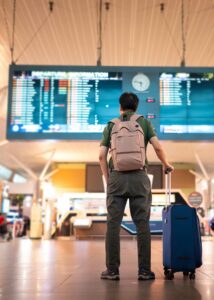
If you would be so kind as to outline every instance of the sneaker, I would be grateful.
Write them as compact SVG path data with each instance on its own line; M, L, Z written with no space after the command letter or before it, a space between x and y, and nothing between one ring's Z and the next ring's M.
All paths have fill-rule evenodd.
M120 279L119 274L119 270L111 270L107 269L107 270L101 273L101 279L115 280L119 280Z
M151 271L140 270L138 274L138 280L154 280L155 278L155 273Z

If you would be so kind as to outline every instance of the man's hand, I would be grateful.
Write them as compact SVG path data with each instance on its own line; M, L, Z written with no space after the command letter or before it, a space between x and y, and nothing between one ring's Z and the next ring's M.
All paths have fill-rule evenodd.
M171 164L167 163L168 164L164 164L164 172L167 173L175 171L174 170L174 168Z

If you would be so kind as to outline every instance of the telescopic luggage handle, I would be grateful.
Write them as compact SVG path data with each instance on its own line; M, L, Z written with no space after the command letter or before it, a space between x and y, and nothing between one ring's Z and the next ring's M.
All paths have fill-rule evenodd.
M168 168L165 169L165 174L168 174L172 172L172 169L168 167Z
M165 171L165 197L166 195L165 199L166 203L165 201L165 207L169 206L171 203L171 176L172 169L170 168L166 168Z

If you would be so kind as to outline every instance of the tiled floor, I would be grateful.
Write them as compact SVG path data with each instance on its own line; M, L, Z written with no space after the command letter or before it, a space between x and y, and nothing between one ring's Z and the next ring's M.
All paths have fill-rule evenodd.
M214 299L214 241L210 239L203 241L203 258L204 264L197 272L195 281L191 281L183 278L182 274L176 274L174 281L168 281L164 280L162 268L162 245L161 240L156 238L152 242L152 263L157 279L152 282L142 282L137 280L137 256L136 241L132 240L121 240L121 253L122 263L120 271L121 275L121 280L116 282L100 280L100 273L104 268L104 240L72 241L53 241L20 239L4 243L0 243L0 299L6 300L21 299L25 299L32 300L36 299L67 300L80 300L85 299L89 300L140 299L149 299L180 300L191 299L195 300L204 299Z

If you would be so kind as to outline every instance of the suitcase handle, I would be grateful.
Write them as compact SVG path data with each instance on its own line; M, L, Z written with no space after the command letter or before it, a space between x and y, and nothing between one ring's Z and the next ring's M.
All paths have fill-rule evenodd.
M165 169L165 174L170 174L168 173L172 172L172 169L168 167L168 168Z
M171 174L172 170L171 168L167 168L166 170L165 168L165 208L167 208L171 203L170 198L171 200Z

